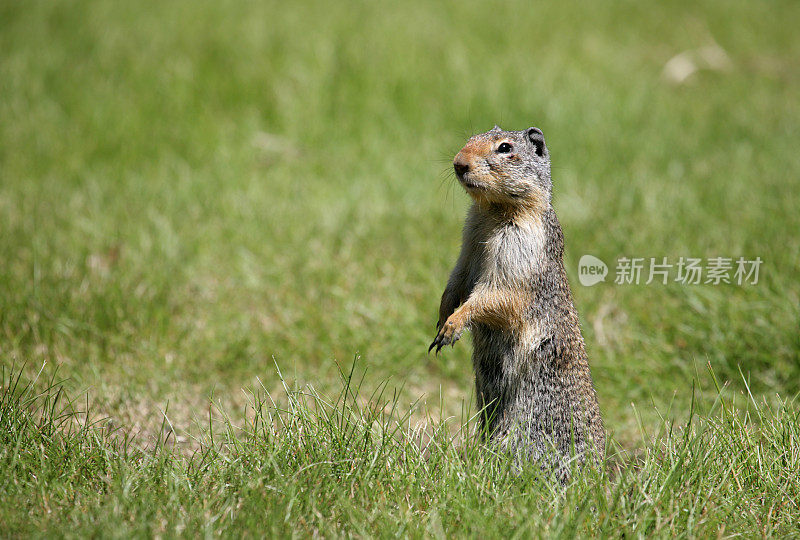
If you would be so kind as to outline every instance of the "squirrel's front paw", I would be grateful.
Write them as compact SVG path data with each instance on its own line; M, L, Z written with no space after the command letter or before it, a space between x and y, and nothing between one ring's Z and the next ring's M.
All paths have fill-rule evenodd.
M441 327L436 337L429 348L429 352L436 346L436 354L446 345L454 344L460 337L464 330L464 324L454 316L450 316Z

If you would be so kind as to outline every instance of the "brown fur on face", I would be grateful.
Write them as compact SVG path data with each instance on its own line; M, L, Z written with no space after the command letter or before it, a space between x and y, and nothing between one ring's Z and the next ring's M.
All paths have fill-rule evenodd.
M517 215L532 214L542 214L546 208L550 197L546 189L537 183L528 179L523 167L508 167L509 164L522 164L524 157L517 149L520 143L512 138L493 132L488 132L471 138L454 158L454 165L458 179L469 195L484 208L491 209L507 218ZM499 152L503 144L511 145L511 152Z

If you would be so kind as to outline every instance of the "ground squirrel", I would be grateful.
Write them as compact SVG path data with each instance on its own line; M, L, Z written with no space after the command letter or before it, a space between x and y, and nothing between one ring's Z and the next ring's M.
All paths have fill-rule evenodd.
M541 129L532 127L522 131L505 131L496 126L490 131L472 137L454 159L455 175L474 201L467 214L460 255L442 296L436 337L428 350L454 343L467 327L473 333L473 359L478 407L483 410L481 423L483 435L521 459L532 460L563 478L568 476L571 458L581 464L587 455L602 456L605 444L605 435L579 324L563 262L563 234L551 202L550 158Z

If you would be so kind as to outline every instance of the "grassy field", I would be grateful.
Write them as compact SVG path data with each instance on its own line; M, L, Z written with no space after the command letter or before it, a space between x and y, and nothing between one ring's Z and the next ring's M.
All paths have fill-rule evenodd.
M800 44L798 3L737 1L534 5L516 0L490 5L484 2L18 2L0 3L0 536L342 535L367 536L800 536L800 219ZM438 356L428 355L442 289L458 251L466 197L451 175L451 158L469 135L498 124L507 129L542 128L553 158L554 203L566 236L566 261L607 428L613 437L606 469L579 474L563 491L472 443L468 436L472 383L469 337ZM763 261L757 285L614 285L613 264L619 257L760 257ZM665 67L677 54L712 46L724 51L720 64L678 82ZM588 252L612 265L608 282L585 288L578 283L578 259Z

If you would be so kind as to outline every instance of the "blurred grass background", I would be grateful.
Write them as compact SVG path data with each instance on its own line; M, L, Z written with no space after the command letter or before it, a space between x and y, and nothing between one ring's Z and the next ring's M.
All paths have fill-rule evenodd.
M649 423L671 403L673 416L687 415L694 380L705 381L705 364L741 390L740 367L757 394L790 396L800 391L800 218L797 211L800 170L800 42L794 21L800 20L800 4L789 2L538 3L430 2L69 2L0 2L0 363L25 365L33 373L46 361L77 390L87 389L99 410L139 429L162 422L158 410L169 400L174 419L184 430L211 393L225 402L242 403L239 390L260 380L276 386L275 361L287 377L322 388L338 385L336 362L348 367L356 355L370 385L389 379L410 403L421 396L457 415L473 390L468 339L438 356L425 354L434 331L439 298L458 251L467 198L451 174L451 158L469 135L499 124L506 129L543 128L553 159L554 202L566 235L566 261L607 426L624 446L641 444L631 402ZM577 260L587 252L611 264L619 257L762 257L761 276L756 286L617 286L610 282L586 289L577 283ZM675 54L717 44L731 61L727 69L698 71L680 84L663 77L664 66Z

